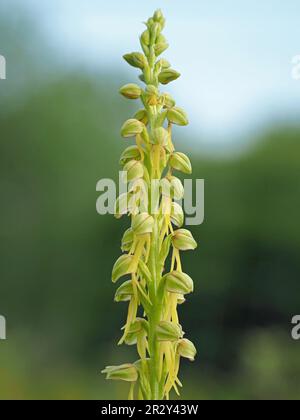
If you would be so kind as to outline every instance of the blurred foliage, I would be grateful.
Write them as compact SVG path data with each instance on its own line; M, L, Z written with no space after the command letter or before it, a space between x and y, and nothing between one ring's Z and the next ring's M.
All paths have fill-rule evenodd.
M116 87L123 82L123 76L107 72L95 77L74 72L62 73L57 69L46 79L22 94L10 93L10 85L0 84L1 97L11 97L9 111L2 104L0 111L0 193L1 197L0 218L0 313L6 316L8 322L7 341L0 343L0 398L126 398L127 387L116 383L107 383L99 373L105 363L135 361L133 349L116 346L120 324L126 313L124 305L113 303L113 286L110 281L111 267L119 253L120 236L129 221L117 221L111 216L99 216L96 212L96 182L103 177L117 179L119 154L127 143L119 137L119 126L131 113L128 103L119 98ZM195 253L183 255L184 265L195 282L196 292L181 309L180 315L185 330L201 352L193 365L186 363L183 372L184 385L183 398L234 399L276 399L299 398L300 380L299 344L290 339L290 320L300 309L299 285L300 261L299 257L300 227L298 219L300 200L299 172L300 130L294 127L273 128L254 141L248 151L231 159L209 158L195 147L193 159L193 178L205 178L205 223L192 229L199 246Z

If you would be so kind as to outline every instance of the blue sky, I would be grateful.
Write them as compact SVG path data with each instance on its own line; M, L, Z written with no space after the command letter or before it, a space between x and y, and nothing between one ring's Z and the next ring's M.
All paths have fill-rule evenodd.
M291 59L300 52L300 0L294 0L211 0L207 1L185 0L136 1L92 0L23 0L22 2L39 24L57 55L66 60L74 60L92 70L114 67L128 73L128 81L135 81L136 74L134 70L130 70L120 57L123 53L138 49L138 35L143 29L142 22L157 8L161 8L168 19L165 34L170 43L170 48L165 54L174 68L182 72L182 77L166 90L174 94L178 103L188 111L191 121L190 134L195 131L216 144L241 138L275 121L297 120L300 109L300 81L293 80L291 76L292 67Z

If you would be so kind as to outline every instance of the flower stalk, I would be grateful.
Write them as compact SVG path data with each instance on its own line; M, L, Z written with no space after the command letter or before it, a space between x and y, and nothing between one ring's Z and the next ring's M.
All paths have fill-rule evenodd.
M144 107L122 125L121 134L124 138L135 138L135 144L128 147L121 155L120 162L126 174L125 179L128 183L128 193L123 194L116 200L115 215L117 219L126 214L131 218L131 226L123 235L121 246L123 253L114 264L111 281L116 282L126 276L130 276L118 288L115 295L115 302L128 302L128 313L119 344L136 345L139 358L135 363L106 367L103 371L108 379L116 379L131 382L129 394L129 399L152 399L157 400L168 399L172 388L179 396L179 389L182 385L178 377L181 357L194 360L196 349L191 341L183 337L184 333L178 319L177 306L185 301L184 295L193 292L194 284L189 275L183 272L180 256L180 252L195 249L197 245L192 235L187 229L183 229L184 215L182 208L175 200L183 199L184 190L181 182L174 174L177 170L189 175L192 171L191 162L185 154L175 151L172 134L173 125L185 126L189 123L186 113L177 106L171 95L160 91L160 85L167 85L181 75L171 67L169 62L160 56L169 46L162 32L166 22L159 9L146 23L146 29L139 38L143 52L135 52L124 55L125 61L130 65L143 71L138 78L145 84L144 88L131 82L120 89L121 95L130 100L140 99Z

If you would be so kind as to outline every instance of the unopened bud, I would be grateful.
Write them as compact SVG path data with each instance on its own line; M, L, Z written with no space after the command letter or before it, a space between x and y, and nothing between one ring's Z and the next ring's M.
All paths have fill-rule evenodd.
M133 259L133 255L124 254L118 258L113 267L112 274L112 282L115 283L119 278L132 272L131 267Z
M183 251L188 250L192 250L196 248L197 244L191 233L191 232L186 229L177 229L172 235L172 242L173 246L179 250Z
M125 165L123 169L126 174L126 178L128 182L135 180L139 178L142 178L144 174L144 169L143 164L139 161L133 160L129 160Z
M147 64L147 60L145 56L141 53L137 52L132 52L134 53L126 54L123 57L127 63L134 67L142 69L144 69L145 65Z
M175 152L170 156L169 163L169 164L172 168L180 171L187 174L191 174L192 172L192 168L191 163L189 159L184 153L179 152Z
M158 127L160 128L156 128L153 133L153 139L155 144L163 146L166 146L168 142L169 135L168 131L164 128L162 127Z
M181 326L179 324L175 324L169 321L160 321L156 329L157 339L159 341L175 341L179 340L182 336L183 334Z
M142 132L144 128L145 127L143 123L142 123L136 119L128 119L123 125L121 129L121 135L126 138L133 137L137 135L138 134L142 133Z
M169 46L170 45L166 42L160 42L156 44L154 48L155 54L157 57L163 53Z
M129 281L126 281L116 290L114 298L115 302L123 302L130 301L131 298L134 293L133 290L132 280L127 280Z
M147 29L142 34L140 38L140 43L143 50L146 56L149 56L150 50L149 52L150 38L150 33L149 29ZM149 28L149 25L147 23L148 28Z
M130 382L136 382L138 378L138 372L136 367L132 364L127 363L129 364L124 364L117 366L107 366L101 373L107 374L106 375L106 379L118 380L122 380Z
M149 46L150 44L150 33L148 29L147 29L142 33L141 37L141 41L142 41L144 45Z
M148 123L148 115L146 110L144 109L140 109L142 110L139 110L135 113L134 118L138 120L144 124L146 126Z
M162 19L160 18L163 18L163 15L161 9L159 9L155 11L153 17L154 20L158 22Z
M169 61L163 58L161 58L158 62L160 65L162 69L166 69L170 68L171 65Z
M128 161L133 159L137 160L141 157L139 149L136 145L132 145L132 146L127 147L122 153L119 161L120 165L123 165L128 162Z
M171 208L171 220L174 225L178 227L180 227L183 225L184 221L184 215L182 207L177 203L175 202L173 202Z
M153 217L147 213L140 213L133 217L132 224L132 228L135 234L140 235L146 234L152 232L154 221Z
M153 16L153 20L159 23L162 31L163 27L164 29L165 23L165 19L163 15L161 10L160 9L156 11Z
M182 126L188 125L188 119L187 115L184 110L178 107L172 107L172 108L168 110L167 118L171 123Z
M172 293L175 293L183 295L187 294L192 292L194 287L193 282L193 281L190 276L182 272L176 271L172 271L164 276L163 279L165 280L166 290Z
M180 73L170 68L162 70L158 77L158 79L160 83L165 85L175 80L180 77Z
M127 84L121 87L119 91L123 96L129 99L138 99L141 95L142 91L140 87L138 85L130 83L131 84Z
M177 349L177 353L182 357L189 359L190 361L194 361L197 351L194 345L190 340L186 339L182 339L178 342Z

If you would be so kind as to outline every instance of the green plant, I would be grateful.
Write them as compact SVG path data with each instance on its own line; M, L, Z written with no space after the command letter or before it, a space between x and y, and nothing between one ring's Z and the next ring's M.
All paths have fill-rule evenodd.
M114 264L111 281L115 282L125 275L129 275L130 279L121 284L115 293L115 301L129 302L127 320L119 344L125 343L129 345L136 344L140 359L135 363L107 367L102 371L107 374L107 379L119 379L131 382L129 399L135 399L135 385L138 384L137 395L139 399L168 399L172 387L179 394L178 389L181 385L178 376L180 358L184 357L193 360L197 351L193 343L183 337L183 332L178 320L177 305L184 302L184 295L193 291L193 280L182 271L180 251L194 249L197 245L190 232L182 227L184 220L183 210L175 200L182 199L184 191L181 181L173 175L174 169L187 174L192 172L190 160L185 154L175 151L172 139L172 124L183 126L188 124L186 113L176 105L170 94L159 92L159 84L167 84L180 76L165 59L159 57L168 47L167 41L161 33L166 22L159 9L146 23L147 28L140 37L143 53L137 52L126 54L124 58L131 66L141 69L142 73L139 77L146 85L145 90L135 84L128 84L119 89L122 95L130 99L140 99L144 108L139 110L132 119L127 120L121 128L122 137L136 139L136 144L125 149L119 160L126 174L129 185L128 192L120 195L116 201L115 214L117 218L129 213L131 220L131 226L123 235L121 248L124 253ZM172 253L169 270L167 270L169 252Z

